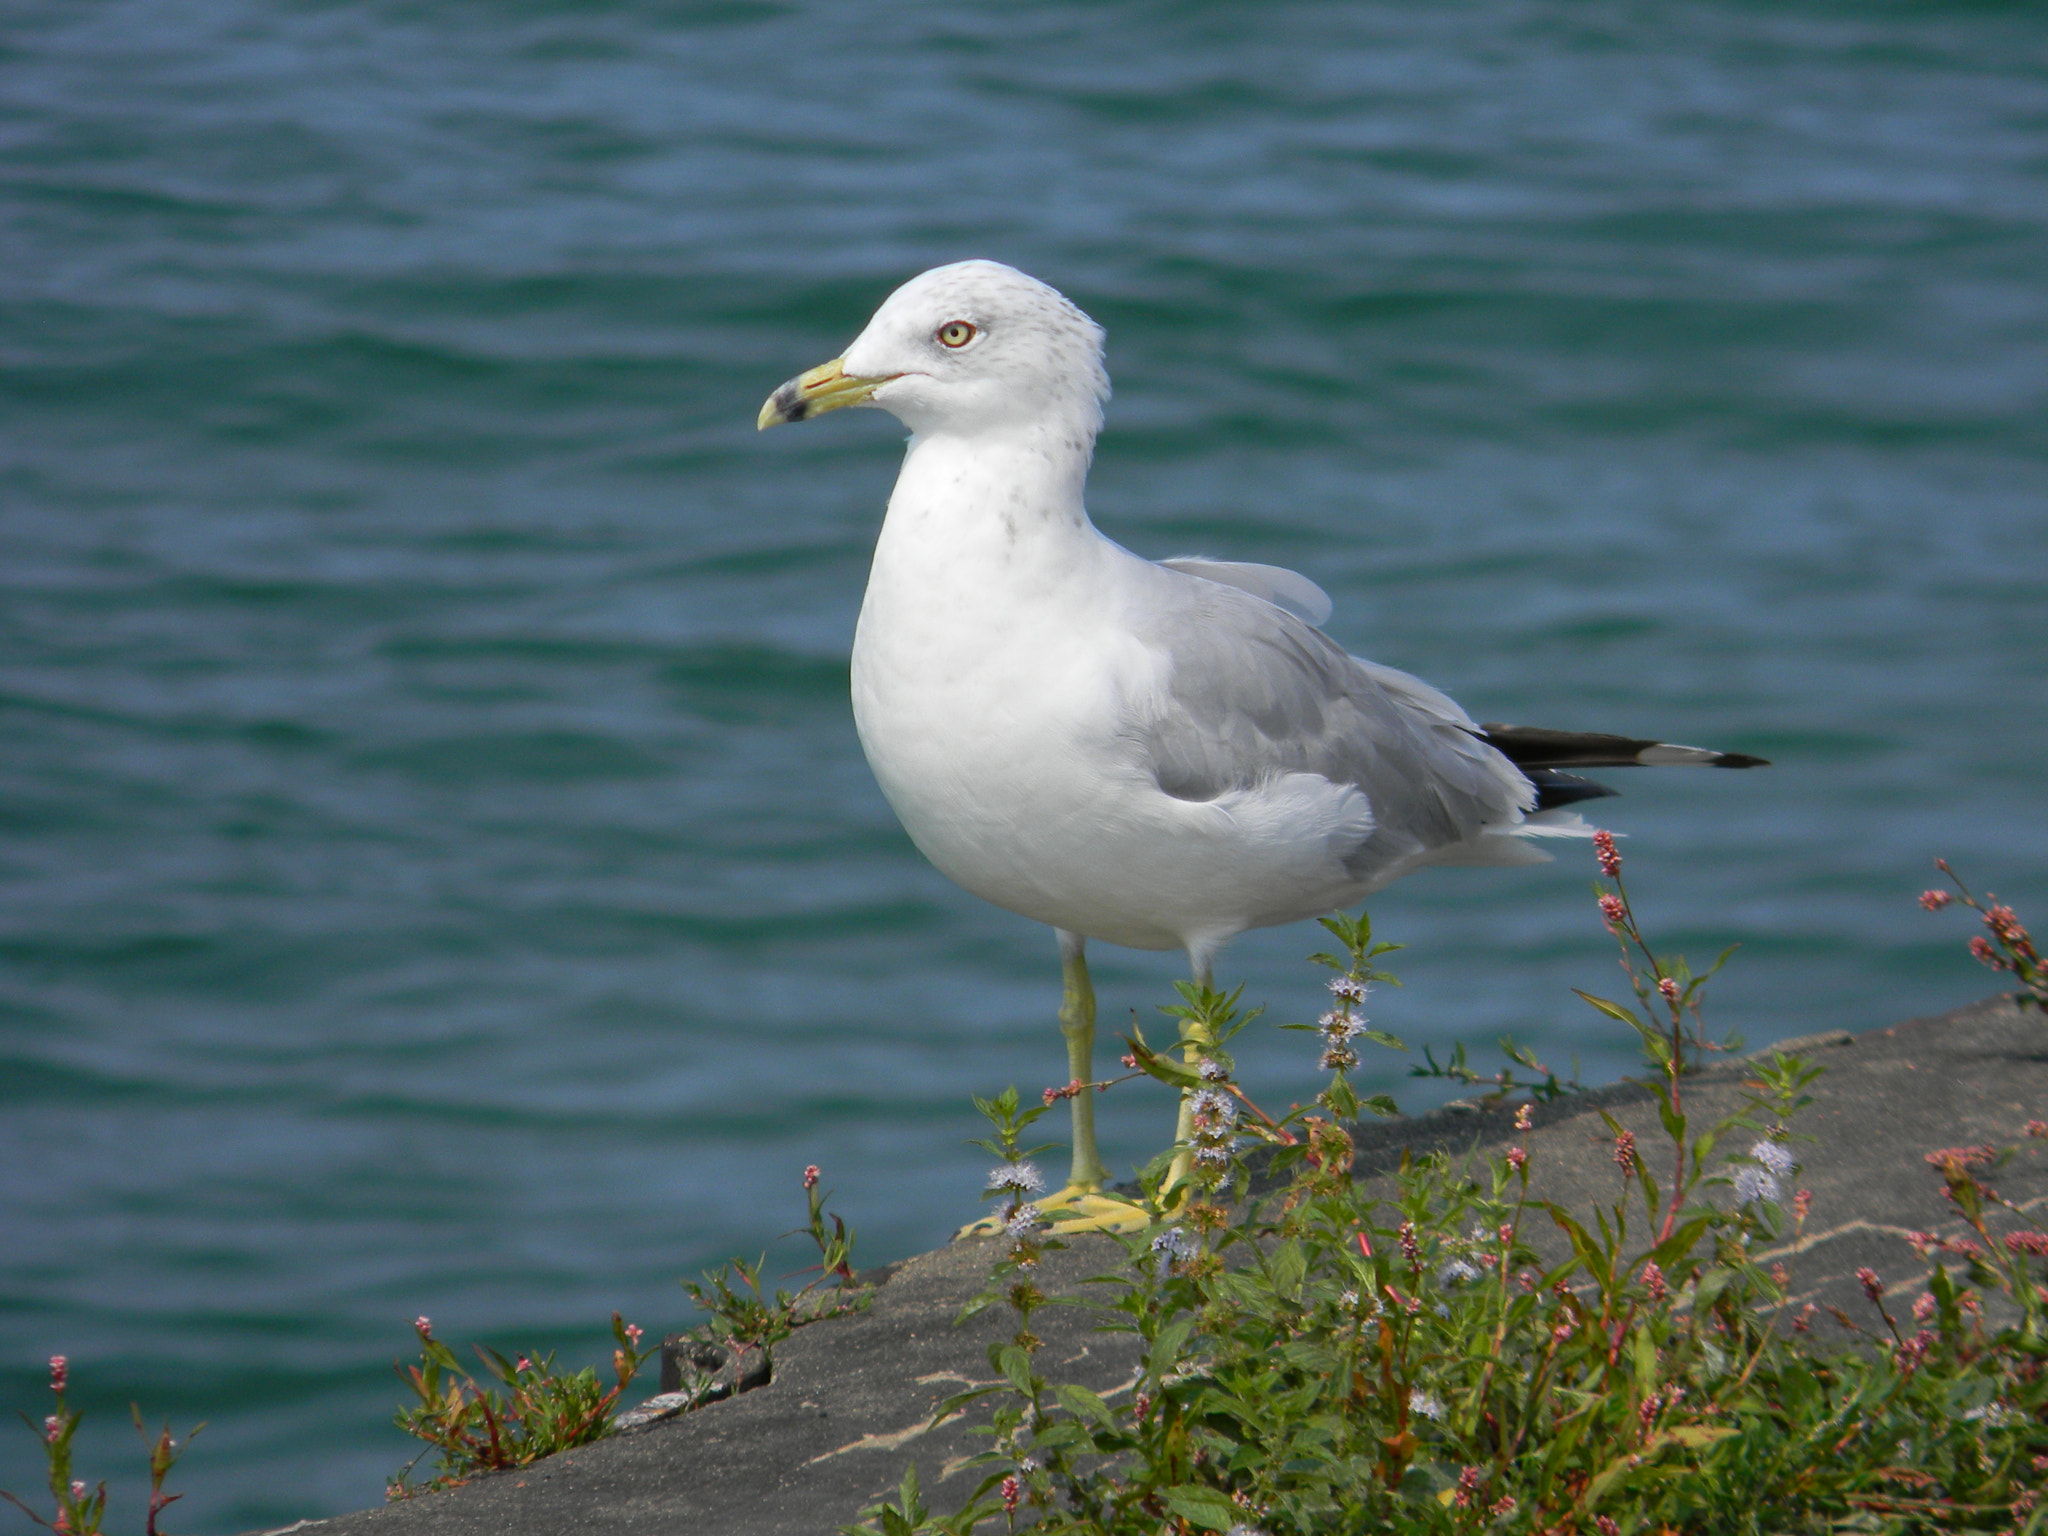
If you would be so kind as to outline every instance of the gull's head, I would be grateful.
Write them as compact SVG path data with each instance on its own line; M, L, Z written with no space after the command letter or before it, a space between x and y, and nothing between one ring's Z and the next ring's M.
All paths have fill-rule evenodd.
M1089 441L1100 428L1102 403L1109 393L1100 327L1058 291L1018 270L992 261L974 260L931 269L891 293L843 356L786 382L769 397L757 420L761 429L851 405L887 409L917 433L979 433L1048 426L1072 430Z

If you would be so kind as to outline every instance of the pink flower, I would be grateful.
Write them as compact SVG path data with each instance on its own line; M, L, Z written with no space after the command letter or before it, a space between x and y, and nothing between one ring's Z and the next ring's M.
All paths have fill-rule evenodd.
M1927 1330L1921 1330L1911 1339L1906 1341L1898 1350L1898 1360L1902 1367L1909 1372L1917 1368L1925 1359L1933 1344L1938 1342L1938 1336Z
M1533 1105L1525 1102L1520 1106L1515 1117L1514 1126L1517 1131L1525 1132L1531 1129L1533 1125ZM2048 1130L2044 1130L2044 1134L2048 1134Z
M1643 1270L1643 1280L1651 1300L1655 1302L1661 1301L1668 1292L1668 1284L1663 1271L1654 1261L1646 1261Z
M428 1338L431 1333L431 1322L427 1316L422 1315L415 1318L414 1325L415 1329L423 1339Z
M1453 1502L1456 1507L1465 1508L1470 1506L1473 1494L1478 1490L1483 1475L1480 1467L1468 1465L1462 1469L1456 1485Z
M1874 1270L1864 1266L1856 1271L1856 1276L1867 1298L1874 1304L1879 1302L1885 1291L1884 1283Z
M1990 942L1981 935L1972 937L1969 946L1969 953L1981 963L1996 969L2010 969L2009 965L1994 949Z
M1953 1170L1957 1172L1972 1165L1989 1163L1997 1159L1997 1149L1989 1145L1978 1145L1946 1148L1924 1154L1924 1161L1946 1172Z
M624 1331L632 1347L637 1350L644 1332L638 1325L626 1324Z
M2048 1257L2048 1232L2036 1231L2022 1231L2007 1234L2004 1239L2005 1246L2014 1253L2024 1253L2037 1257Z
M2023 1127L2024 1134L2031 1138L2048 1138L2048 1121L2037 1119L2029 1119Z
M1796 1220L1803 1222L1806 1218L1812 1206L1813 1195L1811 1191L1803 1189L1795 1192L1794 1203L1794 1209Z
M72 1480L70 1484L70 1491L72 1499L82 1499L87 1491L87 1484L82 1480Z
M1668 977L1659 979L1658 990L1668 1003L1676 1004L1680 998L1680 989L1675 979Z
M1619 897L1611 893L1603 893L1599 898L1598 904L1604 920L1611 926L1622 927L1626 914L1625 906Z
M1621 1536L1620 1527L1613 1519L1605 1515L1595 1516L1594 1526L1598 1536Z
M1526 1149L1520 1146L1511 1146L1506 1153L1506 1159L1511 1168L1519 1173L1525 1169L1529 1160L1529 1155Z
M805 1166L802 1177L804 1191L809 1192L815 1188L820 1178L820 1169L816 1164Z
M45 1438L48 1442L54 1444L59 1440L62 1434L62 1421L56 1416L46 1416L44 1423Z
M1006 1515L1014 1515L1021 1500L1021 1484L1014 1474L1005 1477L1001 1484L1001 1495Z
M1915 1300L1912 1311L1914 1319L1921 1324L1925 1324L1933 1320L1939 1310L1937 1301L1931 1293L1924 1293Z
M1593 842L1600 870L1605 877L1614 879L1619 878L1621 863L1612 833L1604 830L1595 831Z
M1928 889L1919 896L1919 904L1927 911L1937 911L1952 903L1954 899L1951 893L1935 889Z
M1397 1231L1398 1241L1404 1257L1411 1267L1419 1268L1421 1263L1420 1252L1415 1226L1410 1222L1403 1222Z
M52 1390L60 1393L65 1390L68 1378L68 1361L66 1356L60 1354L51 1356L49 1363Z
M1615 1164L1625 1172L1632 1170L1636 1163L1635 1139L1632 1132L1624 1130L1616 1135L1613 1156Z
M1503 1246L1511 1246L1515 1236L1515 1226L1511 1223L1503 1223L1499 1226L1497 1234L1500 1242Z

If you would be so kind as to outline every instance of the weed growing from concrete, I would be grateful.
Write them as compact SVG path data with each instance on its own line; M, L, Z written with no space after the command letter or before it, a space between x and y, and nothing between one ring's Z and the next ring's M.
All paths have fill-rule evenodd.
M556 1372L553 1354L511 1360L482 1344L473 1346L495 1387L482 1385L460 1366L452 1351L433 1335L431 1321L423 1315L414 1322L421 1349L421 1364L395 1367L419 1401L399 1411L394 1422L437 1454L436 1474L424 1484L410 1480L418 1456L389 1482L386 1495L394 1500L459 1484L483 1473L525 1466L541 1458L600 1439L608 1430L618 1399L654 1350L640 1350L641 1330L612 1314L614 1384L605 1386L592 1366L570 1374Z
M1928 1158L1970 1237L1912 1236L1935 1270L1909 1309L1874 1271L1861 1275L1870 1324L1836 1313L1851 1342L1823 1347L1786 1297L1813 1198L1797 1187L1796 1118L1819 1071L1796 1055L1750 1062L1741 1110L1708 1126L1693 1121L1688 1079L1704 1058L1734 1043L1708 1041L1700 1010L1709 977L1646 943L1611 838L1600 837L1598 910L1619 941L1635 1005L1581 994L1641 1042L1663 1136L1649 1145L1607 1116L1619 1195L1576 1211L1531 1193L1543 1156L1533 1100L1518 1107L1513 1144L1496 1157L1408 1160L1391 1199L1373 1199L1352 1181L1350 1057L1378 952L1364 919L1334 919L1339 1006L1315 1026L1332 1078L1316 1105L1276 1121L1250 1110L1220 1048L1241 1023L1235 996L1183 988L1182 1033L1206 1047L1185 1067L1132 1042L1135 1064L1178 1087L1214 1085L1249 1112L1213 1116L1140 1180L1154 1226L1123 1238L1124 1263L1096 1280L1101 1328L1134 1337L1143 1363L1129 1388L1103 1394L1047 1372L1031 1322L1044 1300L1030 1276L1054 1235L1008 1234L971 1313L1006 1305L1018 1327L989 1351L999 1384L948 1400L939 1416L985 1402L984 1480L962 1510L934 1515L912 1476L857 1529L886 1536L965 1536L978 1528L1082 1536L1321 1536L1344 1531L1575 1533L2039 1532L2048 1527L2048 1237L1986 1182L2013 1148L1949 1148ZM1031 1117L1012 1093L984 1102L1000 1149L1015 1146ZM2015 1139L2037 1149L2048 1125L2035 1120Z

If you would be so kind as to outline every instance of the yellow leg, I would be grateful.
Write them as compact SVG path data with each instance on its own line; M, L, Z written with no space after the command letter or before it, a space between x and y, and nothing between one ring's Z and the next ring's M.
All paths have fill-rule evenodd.
M1070 1177L1064 1194L1088 1194L1100 1189L1107 1181L1107 1171L1099 1156L1096 1144L1092 1080L1092 1048L1096 1022L1096 1001L1085 957L1085 939L1061 930L1059 934L1062 957L1063 995L1058 1017L1067 1048L1068 1082L1085 1085L1071 1098L1072 1156Z
M1035 1203L1057 1232L1143 1229L1148 1220L1142 1207L1104 1190L1109 1175L1098 1153L1095 1130L1092 1050L1096 1019L1096 1001L1085 958L1085 938L1063 930L1059 932L1063 977L1063 995L1058 1017L1067 1050L1068 1082L1085 1085L1069 1100L1072 1120L1072 1161L1069 1181L1063 1189ZM958 1236L986 1236L1002 1229L1001 1217L992 1214L962 1229Z
M1162 1199L1169 1209L1177 1208L1191 1189L1194 1126L1192 1102L1193 1090L1183 1090L1178 1111L1174 1156L1162 1192ZM1200 1020L1189 1020L1183 1044L1183 1060L1191 1068L1195 1068L1215 1043L1210 1032ZM1191 952L1191 965L1196 983L1205 990L1212 985L1211 962L1208 954Z

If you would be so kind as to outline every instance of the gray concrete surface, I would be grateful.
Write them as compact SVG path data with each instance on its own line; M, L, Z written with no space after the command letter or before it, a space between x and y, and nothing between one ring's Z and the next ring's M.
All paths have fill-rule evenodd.
M913 1458L935 1508L958 1504L979 1478L957 1464L987 1442L969 1433L976 1416L928 1428L935 1405L968 1384L989 1380L986 1344L1007 1331L1001 1308L956 1329L952 1319L985 1280L990 1245L971 1240L891 1266L868 1312L805 1326L777 1348L767 1384L677 1418L450 1491L289 1529L318 1536L539 1536L543 1533L715 1533L719 1536L826 1536L894 1487ZM1959 1231L1925 1154L1940 1147L2015 1141L2028 1118L2048 1118L2048 1020L1999 997L1951 1013L1861 1035L1816 1038L1801 1051L1828 1069L1795 1129L1816 1139L1799 1145L1799 1186L1814 1192L1806 1242L1781 1256L1792 1267L1794 1300L1834 1304L1873 1321L1854 1275L1873 1268L1907 1309L1929 1270L1903 1239L1908 1230ZM1542 1108L1533 1135L1538 1192L1576 1207L1618 1190L1612 1136L1596 1111L1612 1113L1655 1156L1666 1146L1648 1093L1625 1083ZM1359 1177L1386 1180L1403 1148L1498 1146L1511 1137L1510 1109L1478 1107L1362 1127ZM1129 1382L1136 1357L1126 1344L1094 1332L1084 1309L1055 1307L1042 1312L1046 1360L1063 1376L1108 1393ZM1122 1259L1110 1239L1087 1238L1042 1264L1044 1288L1069 1291ZM1737 1062L1696 1078L1687 1089L1696 1127L1739 1105L1744 1068ZM2048 1154L2019 1158L1996 1178L2002 1195L2036 1210L2048 1205Z

